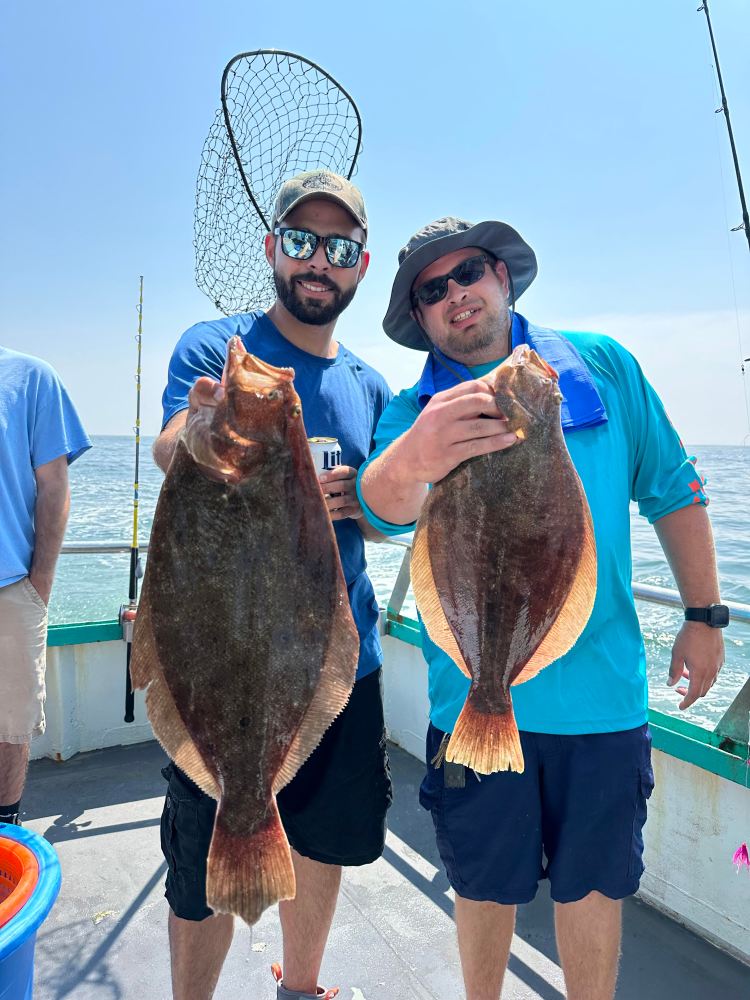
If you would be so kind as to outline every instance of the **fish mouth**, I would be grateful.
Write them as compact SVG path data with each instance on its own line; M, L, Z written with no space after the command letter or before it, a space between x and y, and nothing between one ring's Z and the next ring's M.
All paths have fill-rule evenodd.
M527 344L521 344L514 349L509 361L510 366L515 367L519 367L526 366L535 370L543 377L555 382L559 382L559 376L557 371L550 365L534 350Z
M291 383L294 378L294 370L290 368L281 368L268 364L246 350L240 336L233 336L229 342L222 384L233 383L240 391L256 392L275 387L280 387L286 383Z
M517 432L520 428L525 434L526 429L540 422L547 422L554 409L553 404L562 400L558 382L558 372L527 344L521 344L515 348L510 356L496 370L495 392L499 407L507 416L509 430Z

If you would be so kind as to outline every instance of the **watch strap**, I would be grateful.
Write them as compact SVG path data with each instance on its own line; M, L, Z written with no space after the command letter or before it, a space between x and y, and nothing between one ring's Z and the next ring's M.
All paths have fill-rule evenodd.
M684 610L684 616L686 621L694 621L706 623L709 621L709 607L686 607Z

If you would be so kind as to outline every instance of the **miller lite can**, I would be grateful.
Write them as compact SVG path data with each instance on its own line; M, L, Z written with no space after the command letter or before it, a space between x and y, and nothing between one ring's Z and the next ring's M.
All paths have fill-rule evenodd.
M315 468L318 473L329 471L335 467L341 465L341 450L338 440L334 438L324 437L315 437L308 439L308 441Z

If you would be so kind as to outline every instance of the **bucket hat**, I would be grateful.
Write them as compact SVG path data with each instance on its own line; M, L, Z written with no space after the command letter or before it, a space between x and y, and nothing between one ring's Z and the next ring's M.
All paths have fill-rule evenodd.
M515 299L519 298L537 275L537 261L533 250L512 226L499 221L486 221L475 224L450 216L433 222L414 234L398 254L399 266L393 284L390 301L383 325L386 334L397 343L413 349L428 351L428 344L418 324L412 317L412 286L418 275L435 260L458 249L477 247L487 251L504 262L510 275Z

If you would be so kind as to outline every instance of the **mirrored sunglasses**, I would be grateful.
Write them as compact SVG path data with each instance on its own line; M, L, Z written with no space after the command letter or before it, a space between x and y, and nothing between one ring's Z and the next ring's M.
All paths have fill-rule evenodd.
M281 237L281 245L283 253L290 258L297 260L306 260L313 257L321 241L324 247L327 260L333 267L350 268L356 265L360 258L364 245L352 239L336 236L320 236L310 231L302 229L276 227L273 234Z

